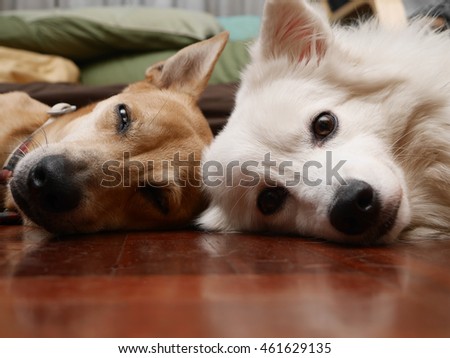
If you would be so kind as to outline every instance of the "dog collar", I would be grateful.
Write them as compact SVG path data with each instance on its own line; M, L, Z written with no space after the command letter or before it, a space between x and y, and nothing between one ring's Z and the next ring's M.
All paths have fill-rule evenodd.
M55 119L65 114L73 112L76 110L76 106L71 105L66 103L58 103L51 108L47 113L51 116L44 124L44 125L37 130L16 148L8 158L0 172L0 185L6 185L10 179L13 175L14 170L18 163L30 150L30 145L32 144L34 135L43 128L49 124Z
M13 174L13 172L17 164L23 156L25 156L29 151L29 146L32 142L34 136L30 136L16 148L13 152L9 157L2 169L0 173L0 185L6 185Z

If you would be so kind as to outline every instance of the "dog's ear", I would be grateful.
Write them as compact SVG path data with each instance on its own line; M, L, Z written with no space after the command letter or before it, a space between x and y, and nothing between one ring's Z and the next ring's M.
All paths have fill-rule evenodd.
M146 74L146 79L160 88L164 88L187 93L198 99L206 87L211 76L215 65L223 50L229 37L228 32L224 32L207 40L202 41L189 46L181 50L166 61L158 63L147 69Z
M319 62L326 52L331 38L330 25L303 0L266 0L260 37L257 44L254 54L256 60L260 59L264 60L277 58L287 56L291 62L298 63L303 61L308 62L313 59Z

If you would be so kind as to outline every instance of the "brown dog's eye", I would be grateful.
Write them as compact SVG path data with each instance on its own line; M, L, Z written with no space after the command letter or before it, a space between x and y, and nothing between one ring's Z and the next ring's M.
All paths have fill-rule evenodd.
M336 130L338 122L337 117L333 113L329 112L322 112L313 120L312 127L313 132L317 140L322 140L329 136Z
M162 214L167 215L170 210L168 197L165 189L160 187L149 185L144 186L146 187L141 187L140 190L141 194L149 201L158 209L160 210Z
M116 108L116 112L118 120L118 132L122 134L126 132L130 126L131 120L129 116L128 110L126 105L124 104L119 104Z

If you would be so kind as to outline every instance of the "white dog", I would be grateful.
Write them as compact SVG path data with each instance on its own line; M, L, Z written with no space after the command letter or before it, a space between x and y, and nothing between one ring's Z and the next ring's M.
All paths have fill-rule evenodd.
M198 221L200 226L208 230L231 231L270 231L290 233L348 243L385 243L400 238L445 238L450 236L450 40L449 33L435 34L418 21L406 28L383 29L374 22L348 28L332 27L302 0L267 0L260 37L252 49L252 61L244 73L235 108L228 124L205 153L203 171L205 187L211 198L211 205Z

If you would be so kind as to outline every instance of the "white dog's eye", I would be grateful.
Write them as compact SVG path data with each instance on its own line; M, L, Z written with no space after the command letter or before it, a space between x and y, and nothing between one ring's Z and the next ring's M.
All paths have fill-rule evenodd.
M312 130L317 140L322 140L331 135L336 130L338 123L337 117L333 113L329 112L323 112L314 118L312 125Z
M276 213L281 210L288 196L288 192L285 188L281 187L269 187L262 190L257 199L257 204L258 208L262 214L267 216L272 215Z
M128 110L125 104L120 104L116 107L116 111L118 119L118 132L122 134L123 133L125 133L129 126L131 121L128 112Z

